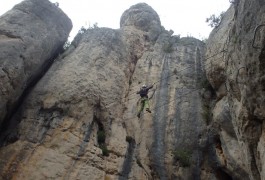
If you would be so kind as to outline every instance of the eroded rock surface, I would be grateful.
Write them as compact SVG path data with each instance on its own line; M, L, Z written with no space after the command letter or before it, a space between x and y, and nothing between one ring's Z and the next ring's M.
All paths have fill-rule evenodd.
M157 13L147 4L142 3L133 6L124 12L121 18L121 27L118 31L106 28L95 28L87 30L76 39L73 46L56 60L50 69L38 83L21 106L18 112L13 116L6 134L17 134L18 138L13 141L4 140L4 145L1 149L1 161L0 170L3 178L34 179L43 179L47 178L56 179L104 179L166 179L182 177L189 179L201 176L200 165L203 161L203 151L205 144L206 122L201 114L202 102L201 88L199 84L204 72L203 57L205 50L205 44L193 38L180 38L172 35L172 31L167 31L162 27ZM136 118L136 105L139 97L136 92L143 83L149 84L156 83L150 94L152 98L150 101L152 114L143 113L140 119ZM187 162L181 162L180 157L182 152L186 152L188 157ZM215 175L205 171L202 177L211 177Z
M217 132L220 139L220 147L222 150L222 155L219 154L220 164L221 169L230 175L234 179L265 179L264 168L264 124L265 114L264 67L264 35L265 29L264 24L265 6L264 2L256 0L250 1L241 0L234 2L230 9L226 13L224 18L219 27L215 28L211 34L207 46L207 55L210 56L217 52L224 51L217 55L206 63L213 66L206 72L209 79L216 90L218 97L213 113L213 120L219 124Z
M67 39L72 26L70 19L56 6L47 0L27 0L17 5L11 10L0 17L0 87L1 91L0 96L0 125L5 118L8 119L11 115L12 111L18 102L23 92L31 83L45 72L45 70L62 49L63 45Z
M0 153L0 173L3 179L188 179L264 179L264 112L264 70L262 62L264 58L264 30L262 26L257 32L254 45L262 48L258 49L251 47L255 25L263 23L264 3L257 0L249 2L237 0L226 13L219 27L214 29L207 43L207 51L204 43L192 37L182 38L164 29L156 12L145 3L136 4L123 13L120 23L121 27L117 30L96 27L85 30L77 36L68 50L58 57L45 75L32 90L18 110L12 117L2 138ZM136 118L138 97L136 93L143 84L151 85L155 83L149 94L152 113L143 112L140 118ZM258 20L253 23L254 16ZM205 72L210 83L206 79Z

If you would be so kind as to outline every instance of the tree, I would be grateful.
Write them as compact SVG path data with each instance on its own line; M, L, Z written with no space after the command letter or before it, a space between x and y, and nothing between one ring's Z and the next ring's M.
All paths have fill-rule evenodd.
M63 46L63 49L66 50L70 47L71 43L71 42L67 40Z
M222 13L218 16L217 16L213 14L208 18L206 18L206 23L209 23L207 24L213 28L215 28L219 26L223 17L224 13L225 12L220 12Z
M86 32L87 29L83 26L82 26L78 32L78 34L82 34Z
M230 3L234 5L237 5L239 2L239 0L229 0Z

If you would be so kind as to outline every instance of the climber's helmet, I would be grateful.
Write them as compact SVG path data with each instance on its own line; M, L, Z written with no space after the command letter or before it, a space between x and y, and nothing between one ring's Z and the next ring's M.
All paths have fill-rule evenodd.
M146 88L146 87L145 83L142 87L142 88Z

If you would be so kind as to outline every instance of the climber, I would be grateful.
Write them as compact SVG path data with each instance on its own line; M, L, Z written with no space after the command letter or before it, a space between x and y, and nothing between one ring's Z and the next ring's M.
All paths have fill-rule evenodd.
M144 84L141 89L137 92L136 93L136 94L140 94L141 98L139 99L137 103L138 109L137 117L140 118L140 115L144 108L146 108L146 111L150 113L151 113L151 111L149 107L149 103L148 94L149 89L153 88L153 86L154 84L148 87Z

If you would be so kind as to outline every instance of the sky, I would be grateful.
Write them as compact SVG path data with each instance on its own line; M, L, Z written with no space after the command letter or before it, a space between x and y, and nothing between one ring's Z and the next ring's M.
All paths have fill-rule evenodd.
M140 2L144 2L151 6L158 14L160 18L162 26L164 26L166 30L173 30L175 35L180 35L181 37L190 36L203 40L203 39L207 39L212 29L205 21L212 14L218 15L223 11L225 11L229 8L230 4L229 0L49 0L54 3L58 2L60 7L68 16L72 20L73 28L69 36L69 40L72 40L82 26L86 28L97 23L98 27L108 27L114 29L118 29L120 26L120 18L123 12L131 6ZM15 5L21 2L23 0L2 0L0 8L0 16L9 10Z

